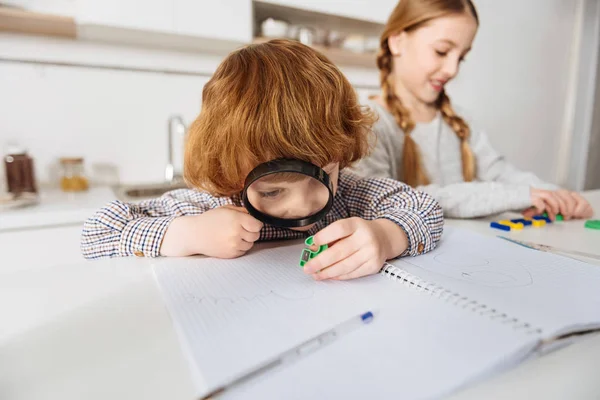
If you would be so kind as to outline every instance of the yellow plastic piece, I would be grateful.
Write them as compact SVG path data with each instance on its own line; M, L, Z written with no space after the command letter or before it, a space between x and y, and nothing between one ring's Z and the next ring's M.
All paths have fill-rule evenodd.
M544 220L532 220L532 226L537 227L537 228L542 227L546 225L546 221Z
M517 230L521 230L525 227L524 226L522 223L513 223L512 221L508 220L501 220L497 222L501 223L500 224L508 226L512 229Z

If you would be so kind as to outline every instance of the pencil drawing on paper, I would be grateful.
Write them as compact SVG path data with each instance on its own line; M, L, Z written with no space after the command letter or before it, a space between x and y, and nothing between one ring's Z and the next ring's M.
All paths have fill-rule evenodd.
M472 252L466 252L453 249L436 254L426 262L411 261L403 260L403 261L420 268L439 274L473 284L503 288L525 286L531 285L534 282L531 274L523 265L498 258L489 258L483 255Z

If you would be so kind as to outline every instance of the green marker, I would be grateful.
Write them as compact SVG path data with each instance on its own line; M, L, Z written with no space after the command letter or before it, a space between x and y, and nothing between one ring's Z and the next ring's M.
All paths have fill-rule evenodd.
M301 256L299 266L304 267L307 262L311 259L315 257L323 251L329 247L326 243L325 245L321 245L317 251L312 251L311 249L307 248L303 249ZM314 244L314 240L313 236L309 236L305 241L305 245L308 247L312 246Z
M600 220L589 220L585 222L585 228L600 230Z

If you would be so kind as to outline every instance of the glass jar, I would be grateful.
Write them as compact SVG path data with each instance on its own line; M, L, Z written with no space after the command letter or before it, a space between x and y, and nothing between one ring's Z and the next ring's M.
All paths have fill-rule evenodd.
M15 146L10 146L7 154L4 158L7 186L8 192L18 195L22 193L37 193L37 188L35 180L34 167L33 159L28 155L25 149Z
M79 192L87 190L89 186L88 181L85 175L83 165L83 158L61 158L60 161L62 171L60 185L62 190L66 192Z

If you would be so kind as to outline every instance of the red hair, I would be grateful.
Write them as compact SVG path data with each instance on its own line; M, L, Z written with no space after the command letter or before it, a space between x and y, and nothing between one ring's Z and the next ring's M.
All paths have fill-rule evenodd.
M248 172L258 164L279 158L292 158L307 161L322 167L338 161L341 169L365 156L368 150L369 135L375 119L371 112L359 105L354 89L340 71L323 55L313 49L298 42L289 40L272 40L266 43L250 45L232 53L222 62L204 88L201 112L190 128L186 143L184 173L186 181L190 186L202 189L219 196L230 196L241 191Z

